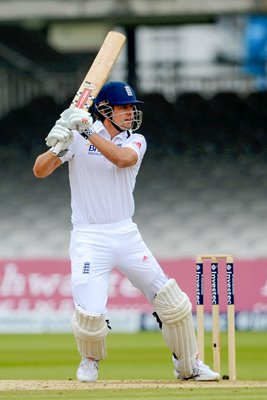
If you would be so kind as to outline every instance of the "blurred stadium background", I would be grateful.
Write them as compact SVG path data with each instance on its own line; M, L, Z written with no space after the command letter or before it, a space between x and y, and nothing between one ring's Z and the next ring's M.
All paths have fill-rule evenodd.
M127 45L110 78L127 81L134 86L144 102L144 121L141 130L148 140L148 151L135 189L136 205L135 218L146 242L170 275L177 277L181 285L186 287L194 304L194 257L200 253L230 253L237 259L239 329L267 329L267 124L267 1L239 0L163 0L64 0L60 1L26 0L0 0L0 212L0 332L22 331L39 332L69 330L69 316L72 305L68 286L69 270L68 251L70 216L67 168L63 168L44 181L33 178L32 167L37 154L45 150L44 138L61 112L67 107L109 29L121 30L127 37ZM147 313L151 311L122 277L114 272L110 306L116 330L157 329ZM249 304L240 300L242 296L252 299ZM119 311L130 308L132 312L123 314Z

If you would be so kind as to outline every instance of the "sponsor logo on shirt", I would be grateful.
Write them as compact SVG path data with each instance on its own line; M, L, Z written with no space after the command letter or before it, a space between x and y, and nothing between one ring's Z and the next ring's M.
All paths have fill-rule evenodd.
M88 148L88 154L98 155L102 155L101 154L99 151L94 145L90 144Z
M135 142L137 141L133 142L134 145L140 149L142 145L142 143L140 142Z

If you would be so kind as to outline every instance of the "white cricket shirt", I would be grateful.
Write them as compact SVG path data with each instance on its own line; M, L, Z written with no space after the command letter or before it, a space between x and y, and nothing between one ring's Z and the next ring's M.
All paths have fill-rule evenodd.
M121 221L132 217L134 213L134 203L133 192L139 168L146 149L146 141L143 135L126 131L120 133L112 139L112 142L119 147L129 147L136 151L138 155L138 161L134 166L123 168L119 168L108 160L88 141L83 138L78 132L74 131L74 139L67 154L61 158L62 162L68 161L69 165L69 177L71 192L72 224L75 226L86 226L90 224L107 224ZM93 124L97 134L110 141L110 136L104 126L99 120Z

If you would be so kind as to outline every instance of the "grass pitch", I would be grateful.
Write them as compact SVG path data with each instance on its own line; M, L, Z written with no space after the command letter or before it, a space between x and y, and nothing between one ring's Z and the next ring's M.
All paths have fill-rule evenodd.
M232 395L236 399L267 399L266 342L266 332L237 332L236 340L237 366L237 385L232 385L226 381L214 385L183 382L177 382L173 376L173 369L170 354L164 343L160 332L142 332L135 334L116 334L111 332L107 339L108 351L108 358L100 363L99 380L100 384L78 384L75 376L77 366L80 360L72 334L8 335L0 334L0 399L85 399L129 399L134 397L138 399L175 399L206 398L220 400ZM222 332L221 343L221 375L227 375L227 335ZM206 363L212 366L211 341L211 335L206 335ZM4 386L9 380L20 383L19 387L14 386L12 391ZM240 385L239 381L255 381L254 385L245 382Z

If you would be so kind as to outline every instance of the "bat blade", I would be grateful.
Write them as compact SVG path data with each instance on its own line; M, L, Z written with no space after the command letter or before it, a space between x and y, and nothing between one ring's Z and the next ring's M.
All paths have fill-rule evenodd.
M115 31L109 31L96 56L77 92L72 102L75 107L88 110L93 103L95 98L98 94L108 78L112 69L118 58L123 48L127 38L122 33ZM58 141L53 151L54 154L58 155L62 147L62 143Z
M106 81L126 41L126 37L122 33L114 31L110 31L107 35L99 51L85 77L81 84L79 89L73 100L72 104L78 108L89 108L93 103L94 98L97 96L102 87Z

